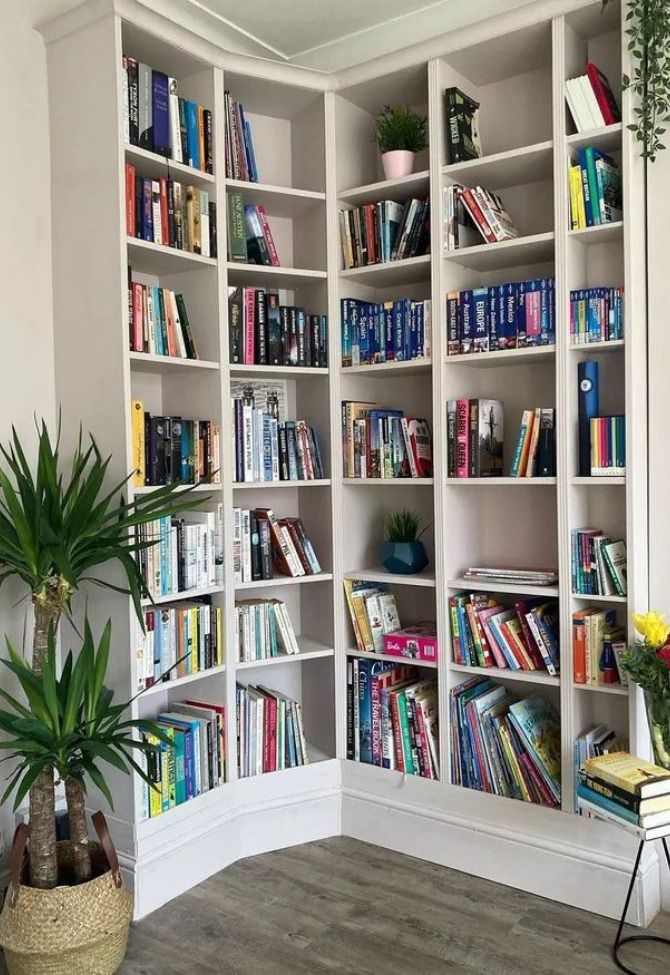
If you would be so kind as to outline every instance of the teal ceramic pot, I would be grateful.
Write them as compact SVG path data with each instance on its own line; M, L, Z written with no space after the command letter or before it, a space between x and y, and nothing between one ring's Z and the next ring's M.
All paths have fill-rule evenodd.
M428 560L423 543L419 541L407 542L392 542L384 541L381 546L381 560L383 565L389 572L399 574L413 574L420 573L428 564Z

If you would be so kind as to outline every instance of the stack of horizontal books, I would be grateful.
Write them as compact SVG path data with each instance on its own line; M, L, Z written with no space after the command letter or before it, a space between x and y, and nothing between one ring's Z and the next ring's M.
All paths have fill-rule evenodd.
M642 838L653 839L670 833L670 771L623 751L619 751L587 759L581 768L577 788L577 807L581 815L613 822L626 828Z

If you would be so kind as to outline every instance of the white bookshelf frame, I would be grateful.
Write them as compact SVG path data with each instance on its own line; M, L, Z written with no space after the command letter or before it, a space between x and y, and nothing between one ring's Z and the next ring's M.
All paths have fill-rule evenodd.
M611 827L572 816L572 743L589 717L604 715L627 725L634 751L647 748L639 695L616 688L585 688L572 684L571 613L592 600L570 594L569 532L597 504L623 525L628 545L629 606L643 612L647 605L646 331L630 324L645 321L644 168L626 125L631 116L630 95L623 94L623 124L579 136L569 133L562 84L592 37L601 35L600 0L546 0L331 76L225 52L132 0L92 0L41 27L47 43L51 112L56 382L66 428L90 427L112 457L119 480L130 466L129 399L140 375L172 403L183 397L183 415L210 415L222 424L222 479L210 492L224 505L226 549L224 585L211 594L224 611L227 654L223 668L153 689L139 705L144 714L177 697L182 683L227 706L227 784L152 820L139 819L139 790L120 783L112 829L140 916L244 855L343 833L616 917L635 851L628 838ZM491 676L549 692L560 706L563 762L563 813L450 785L449 689L479 670L451 662L447 595L464 584L458 573L488 553L467 548L467 520L491 499L502 506L527 505L531 519L553 511L561 625L562 677L488 671ZM439 682L441 781L433 782L346 761L346 662L352 643L341 582L351 576L387 580L405 597L433 607L440 639ZM141 49L148 64L173 71L213 111L216 152L214 176L169 164L177 179L198 182L217 201L219 257L216 261L125 238L123 160L164 173L167 161L122 144L120 64L127 38ZM531 385L535 368L553 381L558 419L558 477L449 483L446 478L446 400L466 389L500 388L504 376L523 375ZM229 380L234 377L282 378L313 400L323 421L327 475L321 482L239 485L231 477ZM444 294L484 275L488 281L504 270L552 263L556 271L556 347L446 357ZM446 77L462 78L470 59L487 86L515 71L504 66L536 39L538 57L528 63L546 92L551 132L543 120L537 134L473 162L450 166L444 158L442 94ZM228 282L303 288L329 315L329 368L246 367L228 364L227 303ZM436 475L420 483L344 480L339 443L340 401L365 388L368 396L396 398L431 417ZM431 360L356 369L340 368L339 298L397 289L433 299L433 346ZM235 683L274 679L303 698L317 737L310 766L246 779L236 779ZM233 506L276 502L325 515L314 537L326 568L320 577L235 585L230 554ZM318 170L294 169L258 186L224 178L223 167L223 92L229 81L251 93L255 113L267 98L268 119L309 111ZM442 186L452 178L516 187L552 178L554 198L551 222L516 241L442 254ZM209 281L192 316L208 328L207 359L195 362L128 353L125 289L128 252L143 272ZM433 216L431 256L351 271L341 270L338 208L429 191ZM588 354L620 364L627 417L627 477L596 479L575 476L575 362ZM229 190L263 202L279 220L305 220L320 207L325 245L319 267L246 268L226 261L225 198ZM333 639L300 638L300 655L242 665L232 659L234 594L257 589L288 597L299 619L306 622L311 604ZM620 248L621 282L626 284L626 342L570 348L566 314L568 294L580 273L592 275L582 254L609 247ZM389 182L355 157L377 101L401 98L406 86L429 116L430 150L416 175ZM592 142L620 152L624 183L623 224L573 233L567 226L567 153ZM374 524L382 508L400 503L421 504L432 518L431 567L417 577L392 577L370 564L371 539L351 528ZM91 594L89 608L95 623L112 615L115 647L112 681L122 694L134 691L134 665L128 653L133 608L123 596ZM658 864L650 852L644 863L636 900L637 920L647 924L658 908ZM79 207L81 191L95 195L96 208ZM281 136L299 142L306 125ZM260 123L261 139L279 123ZM318 220L305 233L320 235ZM82 71L96 83L80 85ZM85 125L70 125L69 111Z

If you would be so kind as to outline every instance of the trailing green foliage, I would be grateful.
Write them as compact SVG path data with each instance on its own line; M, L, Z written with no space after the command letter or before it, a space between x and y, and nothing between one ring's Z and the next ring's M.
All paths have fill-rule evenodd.
M132 734L139 732L166 741L164 732L153 722L123 718L131 701L115 705L113 693L104 683L109 657L112 621L107 622L97 647L87 620L83 642L75 661L72 651L67 654L59 678L56 672L56 640L53 626L50 631L41 675L36 675L7 639L9 659L1 662L17 677L25 699L25 704L0 688L0 695L6 707L0 709L0 730L4 735L0 748L10 753L2 760L18 762L0 803L5 802L16 787L15 810L45 767L54 767L61 781L72 777L85 792L87 777L102 792L113 809L113 798L98 763L106 763L127 774L132 767L151 787L151 782L143 768L132 756L133 751L146 753L156 749Z
M418 540L426 530L428 526L424 524L424 519L422 515L406 509L400 511L387 514L385 518L385 531L386 539L390 542L410 542Z
M386 105L375 122L375 138L381 153L397 150L404 150L417 153L425 149L427 145L427 118L417 113L409 105L402 105L392 108Z

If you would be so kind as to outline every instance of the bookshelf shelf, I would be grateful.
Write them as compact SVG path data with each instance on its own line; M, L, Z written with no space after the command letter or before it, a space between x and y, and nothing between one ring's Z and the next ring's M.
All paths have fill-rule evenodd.
M226 669L226 664L210 668L169 681L156 683L142 692L142 700L156 695L156 694L169 692L195 682L200 681L225 673Z
M627 596L609 595L588 595L572 592L571 595L575 601L602 604L625 604L629 601Z
M296 217L325 202L325 193L311 190L305 190L289 187L260 183L255 183L227 178L224 183L227 191L238 192L243 195L245 203L256 203L264 205L273 216L282 217Z
M208 814L212 815L220 806L224 799L227 783L223 783L215 788L207 791L162 813L154 818L140 819L137 825L138 839L146 840L160 833L164 830L179 828L181 824L185 824L194 817Z
M157 275L166 275L178 273L184 270L206 267L216 267L217 263L216 259L150 242L126 236L129 260L135 270Z
M344 486L369 487L384 487L388 486L399 487L410 487L433 486L434 482L434 478L367 478L345 477L341 479Z
M327 279L326 271L307 269L300 269L228 262L227 267L228 280L230 285L253 286L272 288L288 288L303 283L313 283Z
M600 150L610 151L616 149L621 146L622 130L622 124L620 122L601 128L591 130L586 132L573 134L566 137L566 144L573 149L583 148L590 145L596 145Z
M560 687L560 678L551 675L544 671L528 671L522 670L516 671L494 667L480 667L450 662L448 666L452 672L478 675L496 680L516 681Z
M355 206L378 202L382 200L391 199L401 200L414 196L423 196L427 194L429 187L429 171L425 170L394 179L380 181L344 190L338 193L339 201Z
M201 186L205 189L211 188L216 182L216 177L201 170L177 162L142 148L125 144L125 160L136 166L138 173L142 176L157 178L170 176L187 185L193 184Z
M180 485L176 491L190 491L194 493L207 493L214 494L222 490L222 486L219 482L210 484L206 483L205 484L187 485ZM136 495L147 495L159 489L161 485L151 485L147 486L142 486L134 487L132 492Z
M603 476L583 477L574 475L571 479L571 483L576 486L595 486L599 487L604 486L626 486L626 476L615 476L609 477Z
M615 222L588 227L578 230L568 230L568 238L579 242L586 245L608 243L621 240L623 233L623 224L620 220Z
M553 259L554 251L554 232L545 232L538 234L490 244L479 244L447 252L443 256L445 261L483 272L500 270L514 266L547 262Z
M559 596L559 586L529 586L511 583L487 582L478 582L464 578L453 578L447 582L447 588L457 590L465 590L477 592L489 592L517 594L536 596L545 596L549 598L555 598Z
M467 354L449 355L445 357L445 364L481 368L498 368L503 365L525 364L533 362L548 362L555 358L556 346L548 345L506 350L500 350Z
M331 485L331 480L327 478L322 479L302 480L266 481L242 482L233 482L233 490L285 489L326 487Z
M556 486L557 482L557 477L535 477L529 478L521 477L517 478L509 477L489 477L451 478L447 477L446 482L447 486L465 486L476 487L499 486L526 487L537 487Z
M553 143L550 139L539 143L445 166L442 170L443 175L454 181L472 185L480 184L494 190L501 188L516 186L538 181L551 179L553 170Z
M255 580L247 582L237 582L233 585L236 591L256 589L265 589L277 587L301 585L306 584L328 582L332 581L333 577L331 573L322 572L315 574L295 577L283 576L276 576L271 579L263 580Z
M200 598L206 596L211 596L219 594L223 592L223 586L207 587L195 588L165 595L156 596L152 599L146 598L141 601L142 606L163 605L183 600L190 600Z
M625 347L625 339L619 339L610 341L596 342L585 344L571 344L569 347L570 351L575 353L582 352L586 353L593 352L601 353L623 351Z
M365 266L364 267L341 270L340 275L344 282L353 282L378 287L385 287L413 283L428 280L430 276L431 260L430 255L423 255L417 257Z
M374 582L382 582L391 585L397 585L432 588L436 585L434 573L426 571L411 575L391 573L380 567L372 567L344 572L344 579L359 579Z
M154 355L140 352L130 351L129 358L132 369L161 374L174 370L187 369L201 369L218 371L220 367L218 362L210 360L177 358L172 356Z
M229 371L232 377L255 377L261 379L298 379L302 377L320 377L327 378L329 374L329 369L320 367L307 367L260 365L230 364Z
M406 657L387 654L377 654L359 650L352 648L348 648L345 652L346 657L354 657L362 659L371 659L377 661L400 663L406 664L427 669L436 670L438 666L436 662Z
M422 358L405 361L378 363L364 365L341 367L341 374L343 378L350 375L357 376L368 375L372 377L384 377L394 375L398 376L430 373L432 366L431 360Z
M601 685L580 684L573 681L572 685L575 690L601 693L625 697L628 697L628 687L619 684Z
M282 654L277 657L259 660L236 663L236 670L254 670L258 668L262 668L288 664L297 664L312 660L333 657L335 652L333 648L326 647L313 640L297 636L300 649L299 654Z

